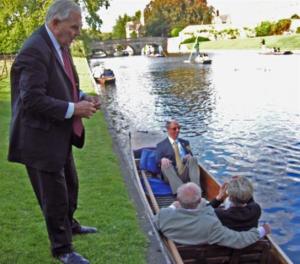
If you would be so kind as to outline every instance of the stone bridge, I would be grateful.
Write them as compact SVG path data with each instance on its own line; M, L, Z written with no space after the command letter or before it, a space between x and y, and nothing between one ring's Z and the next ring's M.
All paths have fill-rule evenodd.
M167 40L169 40L165 37L142 37L144 38L128 39L111 40L103 41L95 41L95 40L91 42L90 47L92 52L92 56L96 53L101 51L103 52L108 56L112 56L115 51L121 46L125 49L128 46L133 49L134 55L140 55L143 48L147 45L152 45L157 47L160 46L162 47L164 52L167 52Z

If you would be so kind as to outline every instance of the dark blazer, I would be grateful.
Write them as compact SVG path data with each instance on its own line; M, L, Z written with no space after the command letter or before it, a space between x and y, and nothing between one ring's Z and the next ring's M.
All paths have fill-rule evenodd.
M245 207L231 207L226 210L218 206L222 203L214 198L210 203L211 206L215 208L215 212L222 224L227 227L234 230L239 231L247 231L254 227L258 227L258 222L261 215L261 209L259 205L252 199L249 201Z
M66 73L57 53L46 30L45 26L43 26L33 33L25 43L17 56L11 68L11 98L12 116L10 130L10 139L8 159L14 162L19 162L34 168L47 171L57 171L63 168L72 144L78 147L82 147L84 143L84 132L81 138L76 138L73 133L72 124L73 118L69 119L65 119L65 115L68 107L68 102L73 102L73 91L72 84ZM79 82L77 73L72 62L78 94L79 96Z
M175 167L176 165L175 154L172 146L170 142L168 137L165 139L157 144L156 153L156 161L158 166L160 167L161 159L163 158L167 158L172 161L173 166ZM191 149L190 146L189 141L179 138L178 139L179 141L186 153L192 155Z

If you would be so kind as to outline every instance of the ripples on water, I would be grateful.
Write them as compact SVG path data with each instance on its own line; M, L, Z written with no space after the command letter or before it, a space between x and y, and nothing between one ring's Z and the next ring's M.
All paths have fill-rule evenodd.
M117 80L116 85L101 89L109 113L110 125L125 139L129 130L163 130L165 121L174 116L182 125L181 136L190 141L195 154L203 165L221 181L223 181L236 174L247 176L255 183L256 199L264 209L261 222L268 221L272 226L274 239L278 242L295 263L300 263L300 208L300 91L300 56L264 56L249 52L214 53L212 65L185 64L183 57L158 58L134 57L105 59L105 66L114 70Z

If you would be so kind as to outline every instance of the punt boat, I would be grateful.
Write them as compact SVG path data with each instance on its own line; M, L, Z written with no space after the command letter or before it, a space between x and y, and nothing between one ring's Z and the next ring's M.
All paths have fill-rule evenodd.
M190 246L177 244L163 236L160 232L157 232L164 250L167 254L171 262L177 264L259 264L290 264L294 263L288 257L269 235L250 246L243 249L233 249L216 245L200 245ZM156 195L150 183L151 179L158 180L154 174L148 171L141 169L140 162L141 154L144 149L149 149L154 150L157 143L161 141L163 137L161 134L153 133L146 131L140 131L130 135L131 157L134 167L135 182L142 200L146 208L148 216L152 219L153 215L157 214L160 208L168 206L174 201L173 195ZM199 165L201 176L201 187L203 192L203 196L209 201L216 197L219 191L220 185L218 181L200 164Z

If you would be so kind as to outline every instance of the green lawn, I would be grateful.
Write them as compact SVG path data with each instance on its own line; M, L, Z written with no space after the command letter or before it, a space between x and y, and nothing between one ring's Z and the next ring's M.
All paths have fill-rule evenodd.
M239 39L227 40L209 41L200 43L200 50L203 49L260 49L261 43L262 38L264 38L266 42L266 46L270 48L274 47L279 47L283 50L300 50L300 33L295 35L285 36L275 36L261 37L253 38ZM193 44L186 44L191 48Z
M86 147L82 150L74 150L80 182L79 206L76 216L81 223L98 227L99 233L92 235L75 237L74 244L77 251L85 256L94 264L133 263L140 264L146 262L145 254L148 241L138 225L135 208L129 198L125 184L122 178L118 160L112 149L112 141L102 112L98 112L92 119L85 121L86 131ZM50 256L49 245L45 225L39 208L23 166L7 162L8 132L10 117L10 105L9 82L7 79L0 81L0 179L0 264L36 264L59 263ZM84 59L76 59L77 69L80 73L83 89L88 92L92 91L86 63Z

